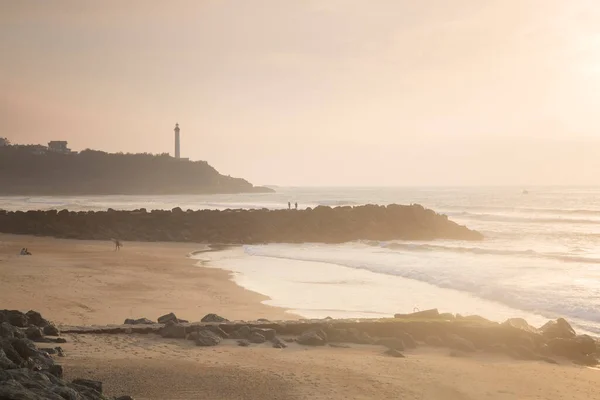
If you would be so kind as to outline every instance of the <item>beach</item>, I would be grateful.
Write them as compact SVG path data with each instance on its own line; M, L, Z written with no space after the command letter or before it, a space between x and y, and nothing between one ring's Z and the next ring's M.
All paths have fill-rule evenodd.
M273 349L268 344L238 347L233 340L216 347L197 347L190 341L162 338L157 335L112 335L64 334L68 342L62 345L67 356L58 360L64 365L66 378L84 377L103 381L106 394L130 393L135 399L196 399L200 398L243 399L363 398L448 399L594 399L600 379L600 371L560 361L558 365L535 361L515 361L505 356L480 353L466 355L439 348L423 346L405 352L406 359L384 356L379 345L353 345L349 348L308 348L293 343L286 349ZM126 243L121 251L116 252L111 242L64 240L26 236L0 235L0 288L2 308L40 311L48 319L60 325L97 325L120 324L127 318L156 317L171 312L191 321L199 320L208 313L216 313L232 320L279 320L301 318L284 309L263 304L266 297L240 287L233 282L229 272L215 268L203 268L187 255L204 248L200 245L171 243ZM17 256L21 247L27 247L33 256Z

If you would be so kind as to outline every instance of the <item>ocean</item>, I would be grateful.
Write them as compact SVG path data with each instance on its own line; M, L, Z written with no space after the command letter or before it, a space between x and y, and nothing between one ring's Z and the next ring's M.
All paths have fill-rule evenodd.
M359 241L340 245L306 244L251 245L197 255L202 265L230 270L233 278L239 285L268 296L267 304L289 308L294 313L308 318L337 317L377 317L434 308L444 312L480 315L500 322L511 317L523 317L536 326L556 317L565 317L578 331L600 334L600 188L528 188L491 187L487 188L276 188L277 193L237 195L41 197L0 197L0 209L15 210L42 209L95 210L118 209L166 209L287 208L288 200L302 208L320 205L399 204L418 203L447 215L453 220L484 233L485 241L471 242L443 240L427 242L390 241Z

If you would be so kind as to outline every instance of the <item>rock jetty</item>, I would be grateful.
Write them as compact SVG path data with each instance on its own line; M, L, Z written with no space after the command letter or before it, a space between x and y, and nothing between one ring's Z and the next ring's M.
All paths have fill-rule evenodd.
M348 207L332 207L321 206L304 210L215 210L185 211L181 209L147 211L143 209L132 211L74 212L66 210L11 212L0 210L0 233L43 235L64 238L107 240L114 238L130 241L166 241L235 244L265 243L272 242L299 243L306 242L339 243L357 240L422 240L445 239L478 240L483 238L481 234L449 220L446 216L417 205L392 205L385 206L371 205Z
M14 310L0 310L0 399L13 400L62 400L66 399L91 400L134 400L129 396L123 396L116 398L110 398L102 394L102 382L85 379L76 379L71 382L63 380L63 367L52 357L64 357L65 355L61 347L55 344L66 343L65 339L61 338L59 330L50 322L44 319L38 312L32 311L25 313ZM37 347L36 343L43 343L45 347Z
M124 325L100 327L64 327L63 331L74 334L155 334L167 338L193 341L196 346L216 346L227 340L235 340L239 346L246 347L260 344L282 349L293 343L302 346L328 346L338 348L347 348L354 344L382 346L383 354L403 359L403 352L422 346L445 348L449 350L451 356L464 356L477 353L492 353L503 354L517 360L537 361L556 364L562 359L581 365L596 366L600 357L600 344L597 339L586 335L577 335L568 322L562 318L548 323L539 328L532 327L524 319L510 319L502 323L493 322L479 316L465 316L450 314L440 314L436 309L412 314L397 314L395 318L373 319L335 319L272 321L230 321L215 314L210 314L193 323L184 322L171 313L168 322L163 324L143 318L126 320ZM150 321L150 324L134 324L130 321Z

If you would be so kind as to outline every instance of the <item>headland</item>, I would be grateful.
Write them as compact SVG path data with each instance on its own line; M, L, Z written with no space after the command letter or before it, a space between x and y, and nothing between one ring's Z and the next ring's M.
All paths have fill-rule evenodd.
M64 148L57 150L39 145L16 145L0 146L0 195L54 196L59 195L151 195L196 194L259 193L273 192L273 190L265 187L254 186L246 180L223 175L205 161L193 161L172 157L168 154L135 154L109 153L89 149L77 152L66 149L66 141Z

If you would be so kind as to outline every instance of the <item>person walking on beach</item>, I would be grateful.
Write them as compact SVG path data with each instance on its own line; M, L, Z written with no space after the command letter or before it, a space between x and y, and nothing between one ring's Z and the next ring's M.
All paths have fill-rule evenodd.
M120 248L123 246L121 242L117 239L113 239L113 240L115 244L115 251L120 251Z
M288 210L291 210L291 202L288 201Z
M298 204L299 203L295 202L295 210L298 210Z

